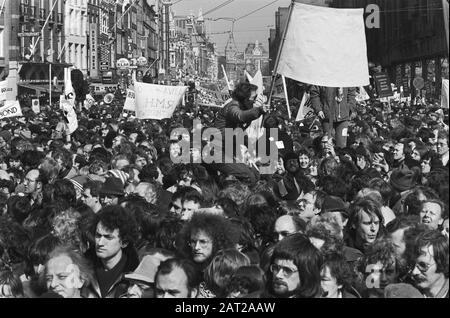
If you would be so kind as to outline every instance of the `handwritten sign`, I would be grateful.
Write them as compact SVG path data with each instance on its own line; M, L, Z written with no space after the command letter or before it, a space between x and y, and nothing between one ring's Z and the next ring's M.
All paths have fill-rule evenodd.
M159 120L169 118L171 118L176 108L181 102L184 95L189 87L183 86L170 86L150 84L136 82L135 85L136 111L136 117L139 119L154 119Z

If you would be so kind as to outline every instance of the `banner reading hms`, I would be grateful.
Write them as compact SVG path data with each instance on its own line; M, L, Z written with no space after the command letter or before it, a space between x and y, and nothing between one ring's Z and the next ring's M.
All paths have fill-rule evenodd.
M135 85L136 111L136 117L139 119L154 119L159 120L169 118L171 118L177 105L181 103L183 97L188 87L182 86L169 86L149 84L136 82Z

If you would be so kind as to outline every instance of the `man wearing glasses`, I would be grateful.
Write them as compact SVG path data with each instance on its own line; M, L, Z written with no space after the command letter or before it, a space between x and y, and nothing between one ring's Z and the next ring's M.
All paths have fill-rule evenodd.
M413 242L413 247L412 260L414 266L411 273L414 284L427 298L449 298L449 244L447 239L443 234L436 230L431 230L420 233Z
M269 277L268 292L273 296L279 298L312 298L319 297L321 292L321 277L320 272L323 262L323 258L319 250L315 248L305 235L298 233L285 238L276 245L274 251L271 261Z

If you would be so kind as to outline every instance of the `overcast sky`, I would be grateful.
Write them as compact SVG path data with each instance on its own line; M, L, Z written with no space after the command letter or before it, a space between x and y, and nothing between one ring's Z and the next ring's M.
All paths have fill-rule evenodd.
M258 41L263 44L265 49L268 50L269 29L274 27L275 21L275 13L279 7L288 7L291 1L289 0L279 0L265 8L242 19L236 22L234 35L236 44L239 50L243 50L247 43ZM222 17L237 18L241 17L276 0L234 0L233 2L209 14L205 15L205 19L210 18L212 19ZM231 0L182 0L178 3L179 0L171 0L175 3L172 8L176 15L186 15L192 12L196 15L201 7L204 13ZM216 33L230 31L232 23L228 21L221 20L213 22L207 19L207 29L208 33ZM219 53L223 53L230 34L211 34L210 37L213 42L217 43L217 49Z

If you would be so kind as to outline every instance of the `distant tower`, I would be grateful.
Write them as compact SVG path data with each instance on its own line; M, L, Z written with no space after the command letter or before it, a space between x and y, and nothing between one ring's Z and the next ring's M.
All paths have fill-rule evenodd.
M225 54L227 61L234 60L239 52L235 42L234 36L233 32L230 32L229 38L225 47Z
M200 7L198 15L196 22L196 26L197 32L199 34L204 34L206 33L205 20L203 16L202 10Z

